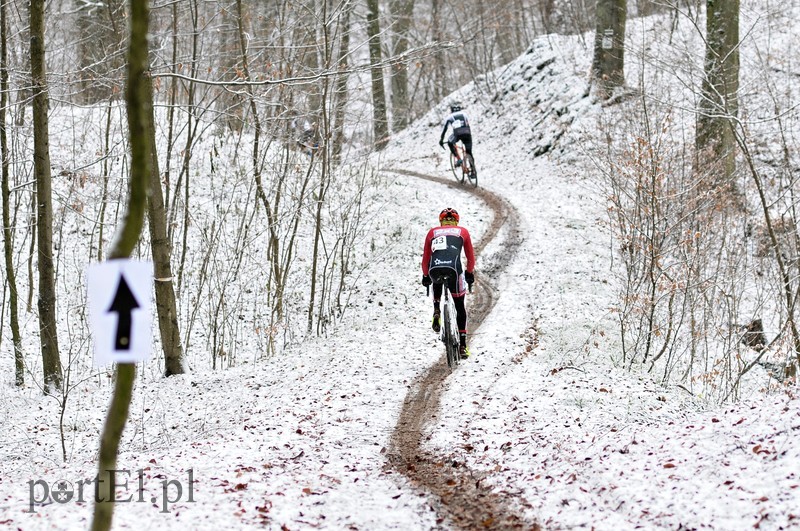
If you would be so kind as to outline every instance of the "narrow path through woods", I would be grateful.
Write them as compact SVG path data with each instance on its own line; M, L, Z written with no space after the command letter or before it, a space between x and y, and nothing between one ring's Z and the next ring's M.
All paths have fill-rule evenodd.
M416 486L434 495L437 500L438 522L443 523L448 520L455 526L462 529L541 529L537 523L524 521L513 509L506 498L482 485L482 476L456 460L445 461L435 453L427 451L424 447L425 428L437 415L444 382L449 376L458 377L458 369L451 373L444 359L444 348L442 358L420 375L412 384L403 404L391 441L389 464L408 478ZM475 246L476 255L480 256L484 248L496 238L503 238L499 259L491 270L476 269L475 294L469 306L470 332L474 334L497 301L496 279L514 259L522 237L519 227L519 216L516 210L503 198L487 190L459 185L455 181L404 170L392 171L442 184L471 193L482 199L493 212L493 220L486 233Z

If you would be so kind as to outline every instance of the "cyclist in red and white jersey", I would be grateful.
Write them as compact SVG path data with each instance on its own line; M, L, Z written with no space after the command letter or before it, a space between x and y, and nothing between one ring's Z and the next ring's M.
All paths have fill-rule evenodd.
M441 329L440 314L440 301L444 281L448 282L448 288L452 296L456 311L460 342L460 357L465 360L470 354L466 341L467 331L467 316L465 302L467 287L473 285L475 261L474 251L469 231L464 227L458 225L460 218L456 210L451 208L446 208L439 215L440 226L431 228L426 235L422 260L423 286L433 285L434 310L432 325L433 330L438 333ZM466 259L466 267L464 267L462 260L462 249Z

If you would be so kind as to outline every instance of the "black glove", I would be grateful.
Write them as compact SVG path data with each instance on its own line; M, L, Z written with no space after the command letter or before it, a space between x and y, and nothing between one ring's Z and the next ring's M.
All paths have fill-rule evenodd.
M432 280L429 276L425 275L424 275L421 282L424 287L428 287L432 284Z
M467 271L466 273L465 271L465 279L468 285L472 285L475 281L474 277L474 273L472 272Z
M444 148L444 140L442 139L440 139L439 143L440 147Z

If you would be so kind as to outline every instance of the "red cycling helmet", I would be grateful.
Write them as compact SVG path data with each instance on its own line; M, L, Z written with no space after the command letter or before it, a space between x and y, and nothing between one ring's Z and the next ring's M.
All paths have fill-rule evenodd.
M447 217L453 219L457 222L459 222L460 218L458 213L455 209L451 208L447 208L442 210L439 215L439 219L440 223L444 221Z

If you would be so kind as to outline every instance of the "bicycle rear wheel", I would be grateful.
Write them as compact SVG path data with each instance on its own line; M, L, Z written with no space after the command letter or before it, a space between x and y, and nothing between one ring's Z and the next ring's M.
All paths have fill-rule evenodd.
M477 170L475 165L473 156L469 153L466 157L468 161L469 166L468 170L469 170L468 176L469 180L473 187L477 187L478 183L478 177Z

